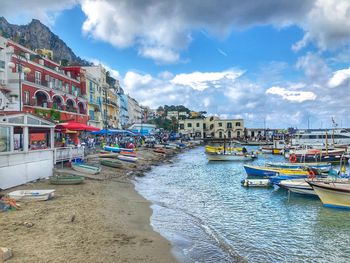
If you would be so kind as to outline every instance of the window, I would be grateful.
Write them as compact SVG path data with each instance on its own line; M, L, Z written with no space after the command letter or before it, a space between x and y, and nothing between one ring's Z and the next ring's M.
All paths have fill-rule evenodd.
M187 123L187 127L190 128L192 127L192 123Z
M89 118L90 120L94 120L94 110L89 110Z
M237 131L237 138L240 138L240 131Z
M236 126L241 126L241 123L240 122L236 122L235 126L238 127Z
M10 127L8 127L0 126L0 152L5 152L10 151Z
M62 80L59 80L59 90L62 90Z
M203 123L203 129L206 129L206 125L207 124Z
M196 127L200 127L200 123L196 123Z
M35 71L35 83L41 85L41 72Z
M65 92L69 92L69 84L67 82L65 85Z
M231 131L228 131L228 138L231 138Z
M218 124L219 127L222 127L222 123L220 121Z
M227 128L232 128L232 123L230 122L227 123Z
M222 132L220 130L219 134L219 138L222 138Z
M179 126L181 130L182 129L183 131L184 127L184 124L180 124Z
M24 91L24 96L23 100L25 105L29 105L30 103L30 95L29 91Z

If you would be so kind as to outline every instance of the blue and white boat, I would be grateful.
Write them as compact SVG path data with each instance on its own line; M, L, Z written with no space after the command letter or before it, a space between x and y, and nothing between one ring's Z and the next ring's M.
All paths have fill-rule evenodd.
M122 151L131 152L135 151L133 149L123 148L109 146L105 146L104 149L105 151L114 152L118 153Z
M244 168L248 176L259 177L268 178L274 176L281 175L303 175L307 176L308 175L308 171L300 169L288 169L269 167L260 166L244 165Z
M274 168L293 169L302 169L308 167L306 168L311 168L319 170L323 172L328 172L332 168L332 164L330 163L325 162L315 163L285 163L277 162L275 163L270 162L266 163L266 166Z
M270 182L273 184L279 185L282 182L286 180L301 179L306 179L307 177L307 175L287 175L281 174L276 176L270 177L269 178Z

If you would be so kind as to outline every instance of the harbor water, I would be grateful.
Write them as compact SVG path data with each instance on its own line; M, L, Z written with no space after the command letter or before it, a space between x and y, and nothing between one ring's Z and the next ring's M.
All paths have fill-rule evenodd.
M144 177L137 180L135 189L152 203L153 214L151 218L151 223L155 230L168 239L173 245L175 254L184 262L338 262L350 262L350 211L323 207L318 197L307 197L295 194L289 196L285 190L276 188L243 188L240 181L246 177L242 162L208 162L204 153L204 148L200 147L183 153L173 159L173 163L156 167ZM263 164L267 161L284 161L282 156L261 156L250 164Z

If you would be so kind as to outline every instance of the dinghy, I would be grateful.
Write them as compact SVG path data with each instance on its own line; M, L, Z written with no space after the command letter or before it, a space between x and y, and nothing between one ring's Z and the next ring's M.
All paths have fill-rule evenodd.
M166 154L166 151L164 149L160 148L157 148L153 150L156 154L157 153Z
M50 189L48 190L19 190L11 192L8 195L9 197L14 199L17 201L45 201L50 199L54 197L54 193L55 191L54 189Z
M90 174L96 174L100 173L101 169L101 167L89 165L83 164L85 163L72 163L72 169L74 169L76 171L85 173Z
M126 156L136 157L136 153L135 152L121 151L120 154Z
M80 176L72 175L61 175L59 176L54 176L50 177L50 184L59 185L73 185L80 184L84 182L84 178Z
M246 179L241 182L243 186L248 187L268 187L272 186L272 184L269 179Z
M119 155L117 158L120 160L128 162L133 162L133 163L137 161L138 159L135 157L129 156Z
M113 147L109 146L105 146L104 149L105 151L114 152L118 153L122 151L131 152L135 151L132 149L125 148Z
M102 160L100 163L105 166L116 168L118 168L122 167L122 162L121 162L118 160Z

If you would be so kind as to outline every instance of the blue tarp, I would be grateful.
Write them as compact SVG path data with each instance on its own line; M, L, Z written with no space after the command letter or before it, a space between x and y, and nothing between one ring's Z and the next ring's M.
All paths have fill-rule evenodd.
M104 134L111 135L116 135L120 134L125 135L135 136L138 135L132 132L127 130L123 130L109 129L109 130L105 131L107 130L102 130L94 132L91 132L91 134L96 135L106 135Z

